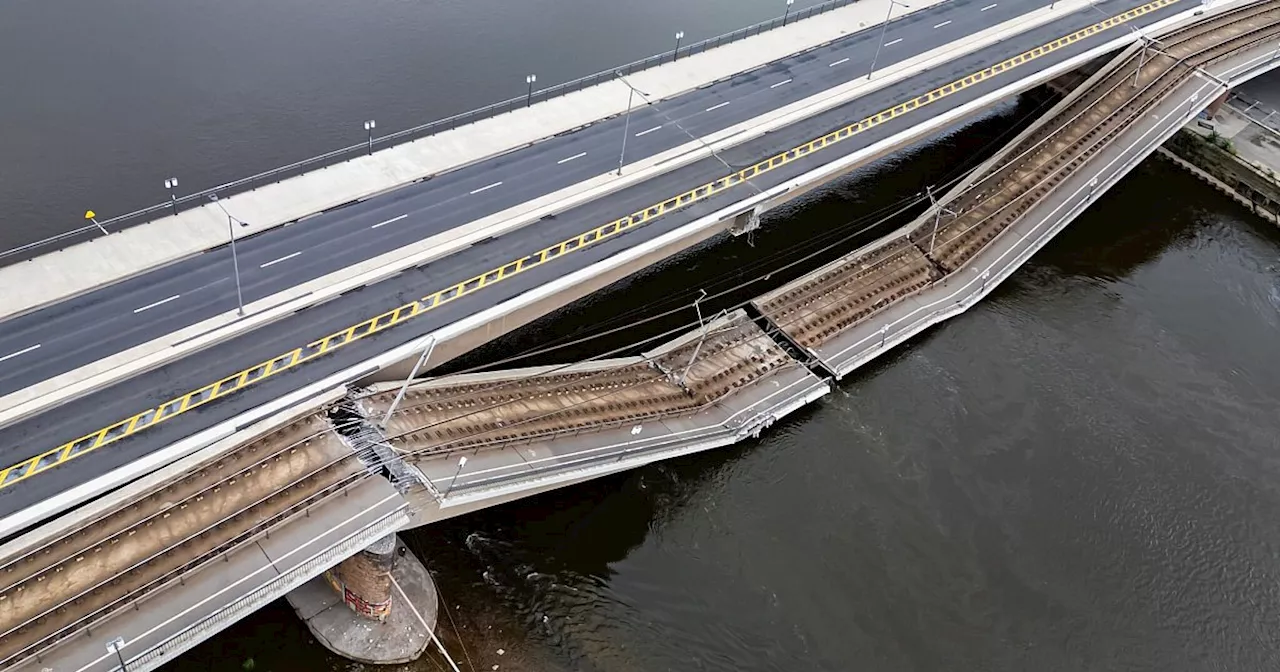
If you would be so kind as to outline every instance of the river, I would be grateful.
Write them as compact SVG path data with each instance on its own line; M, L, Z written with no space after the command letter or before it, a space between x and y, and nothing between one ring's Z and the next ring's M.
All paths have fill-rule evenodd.
M1280 667L1280 420L1280 232L1161 160L1142 165L981 304L843 381L827 399L777 424L757 441L652 466L410 532L404 538L435 574L445 600L440 632L464 670L647 672L663 670L1265 670ZM1022 100L967 128L880 163L770 219L756 240L717 241L524 330L475 358L529 350L626 323L634 328L529 360L560 361L607 350L690 319L688 313L640 324L661 309L686 303L696 288L717 289L769 274L724 302L750 297L857 245L875 213L928 184L940 183L1006 136L1037 104ZM337 671L362 669L327 654L280 600L170 664L165 670ZM245 154L268 164L290 151L333 140L275 124L275 119L336 119L350 103L316 93L292 110L270 108L252 127L276 149L236 142L209 167ZM667 25L731 3L545 1L521 4L521 12L571 17L585 7L617 6L601 20ZM504 29L480 18L499 3L386 3L308 3L362 15L430 6L435 37ZM425 59L392 67L394 36L347 45L343 56L363 65L372 87L427 77ZM202 64L207 76L253 101L286 96L262 73L233 61ZM193 147L228 139L220 131L172 146L134 134L125 145L139 145L119 177L163 152L191 165ZM632 40L632 25L583 51L592 67L634 56L613 41ZM13 201L2 198L11 222L24 222L53 186ZM112 181L84 175L60 192L85 197L112 190ZM557 23L512 25L509 35L545 43ZM767 3L733 3L739 19L716 30L765 17ZM429 46L458 63L482 39ZM444 670L434 655L399 669ZM217 16L243 2L205 4ZM170 107L161 86L150 100ZM458 96L474 82L458 74ZM169 6L142 0L117 6ZM29 11L56 4L16 3ZM55 139L31 133L34 145ZM5 158L5 178L18 170Z

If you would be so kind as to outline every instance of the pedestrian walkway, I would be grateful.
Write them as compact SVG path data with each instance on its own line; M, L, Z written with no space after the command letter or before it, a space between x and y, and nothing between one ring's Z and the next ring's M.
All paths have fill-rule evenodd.
M246 237L344 204L368 198L406 184L458 168L626 112L631 90L623 82L612 80L530 106L243 193L223 198L220 203L201 206L0 269L0 286L23 287L24 291L0 295L0 317L21 313L119 281L228 243L226 210L248 225L236 228L236 237ZM884 21L889 0L866 0L629 76L629 81L655 102L814 48ZM1068 0L1022 15L1018 21L1032 27L1087 6L1086 0ZM893 10L895 19L948 1L924 0ZM896 71L890 67L878 70L870 85Z

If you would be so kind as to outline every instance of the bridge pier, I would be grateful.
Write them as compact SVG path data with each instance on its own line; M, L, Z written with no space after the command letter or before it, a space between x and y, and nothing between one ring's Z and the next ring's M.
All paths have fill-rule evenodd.
M434 638L433 633L438 613L438 600L434 583L425 567L393 533L381 539L288 594L287 599L318 641L335 654L365 664L398 664L417 660Z

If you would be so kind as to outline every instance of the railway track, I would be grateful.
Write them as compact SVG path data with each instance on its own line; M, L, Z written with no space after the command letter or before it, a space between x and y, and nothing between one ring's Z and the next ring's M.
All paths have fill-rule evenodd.
M600 362L585 370L555 370L533 373L509 372L499 379L490 374L470 374L433 380L408 391L387 426L388 441L399 450L419 456L606 429L655 419L691 415L779 368L799 364L742 314L729 322L710 326L704 340L698 333L647 359L634 358L615 364ZM378 417L392 401L395 392L383 392L367 396L361 401L368 417Z
M1004 153L1007 158L992 165L945 206L953 213L927 220L903 236L846 257L755 301L757 308L800 346L811 351L883 310L943 281L966 265L1032 207L1190 77L1200 68L1239 50L1280 37L1280 2L1266 2L1235 8L1192 25L1130 55L1076 99Z
M89 628L233 548L251 540L276 525L367 474L342 443L333 438L322 418L312 416L284 427L133 501L129 505L0 566L0 669L40 653L84 628Z
M1030 136L1012 157L952 202L958 215L934 231L922 226L913 233L912 240L948 273L962 267L1025 212L1075 172L1129 126L1166 97L1200 68L1236 51L1280 35L1280 3L1266 3L1236 10L1129 56L1125 63L1091 87L1090 91L1046 126L1055 130Z

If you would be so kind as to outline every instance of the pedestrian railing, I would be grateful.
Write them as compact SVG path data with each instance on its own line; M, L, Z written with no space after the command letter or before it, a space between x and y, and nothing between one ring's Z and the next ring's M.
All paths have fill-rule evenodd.
M776 18L623 65L472 110L348 146L179 197L40 240L0 252L0 263L9 263L34 256L47 248L83 239L103 229L119 230L145 222L164 212L203 205L214 195L221 197L250 190L310 171L344 162L372 152L374 148L386 148L449 130L606 82L620 75L628 75L766 32L773 29L854 3L859 0L826 0L820 3Z

